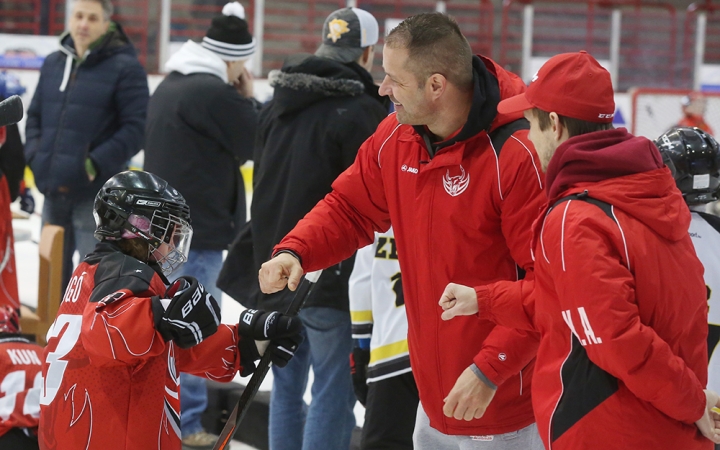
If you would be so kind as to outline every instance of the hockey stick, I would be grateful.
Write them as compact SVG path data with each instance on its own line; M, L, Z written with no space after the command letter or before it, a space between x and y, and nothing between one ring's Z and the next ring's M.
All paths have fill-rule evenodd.
M255 371L243 392L239 400L227 421L213 449L214 450L224 450L229 448L229 444L235 434L240 423L246 415L249 405L257 393L262 382L270 368L271 362L271 352L265 351ZM286 313L287 315L294 316L298 313L309 296L313 287L319 278L322 270L307 273L300 284L290 305Z

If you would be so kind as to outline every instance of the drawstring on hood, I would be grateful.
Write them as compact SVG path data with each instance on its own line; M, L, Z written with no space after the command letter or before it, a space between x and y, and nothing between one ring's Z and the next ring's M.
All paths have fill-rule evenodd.
M222 79L224 83L228 83L227 66L225 62L215 53L190 40L188 40L180 49L179 51L172 55L165 65L165 69L169 72L175 71L185 75L200 73L205 73L217 76Z
M64 92L67 86L69 79L71 71L74 58L73 54L67 53L66 60L63 77L59 90L60 92Z

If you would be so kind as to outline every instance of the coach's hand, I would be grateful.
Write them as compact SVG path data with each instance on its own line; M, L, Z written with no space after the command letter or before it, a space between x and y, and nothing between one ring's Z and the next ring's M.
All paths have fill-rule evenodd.
M484 382L468 367L460 376L449 394L444 400L444 404L443 411L445 416L468 421L481 418L495 395L496 389L489 386Z
M269 294L280 291L287 286L291 291L295 291L300 282L303 272L301 265L297 258L288 253L280 253L263 264L259 271L259 282L262 293Z
M474 288L453 283L449 283L446 287L440 299L439 304L444 311L440 317L444 320L449 320L457 316L463 315L464 316L478 313L478 308L477 295Z

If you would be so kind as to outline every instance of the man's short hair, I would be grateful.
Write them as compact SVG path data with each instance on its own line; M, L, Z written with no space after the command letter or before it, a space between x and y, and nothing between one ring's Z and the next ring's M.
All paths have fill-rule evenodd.
M103 10L103 16L106 21L110 20L114 12L114 8L111 0L74 0L75 2L80 1L90 1L95 2L100 4Z
M410 17L402 22L388 34L385 40L385 45L394 48L406 48L409 53L407 67L415 76L421 86L434 73L442 74L450 83L463 90L472 90L473 73L472 64L473 54L469 44L461 32L455 20L442 13L425 13Z
M567 128L569 137L577 136L597 131L614 129L612 122L603 123L593 122L558 115L560 123L566 128ZM538 120L538 124L541 131L547 130L552 124L550 117L550 113L534 107L533 113Z

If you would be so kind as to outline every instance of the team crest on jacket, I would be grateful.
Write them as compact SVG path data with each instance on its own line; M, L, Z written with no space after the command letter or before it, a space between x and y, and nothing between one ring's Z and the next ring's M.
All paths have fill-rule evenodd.
M451 176L450 173L450 169L448 169L443 179L443 186L445 190L449 195L454 197L459 195L463 193L467 188L469 184L470 180L470 175L465 172L464 168L460 165L460 169L461 173L459 175Z

